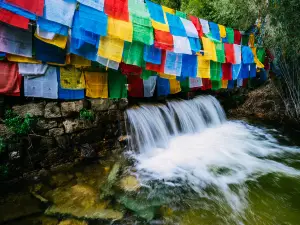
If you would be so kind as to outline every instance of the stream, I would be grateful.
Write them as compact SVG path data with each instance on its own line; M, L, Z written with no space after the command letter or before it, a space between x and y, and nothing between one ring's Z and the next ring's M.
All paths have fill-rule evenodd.
M211 225L247 225L300 224L300 149L290 139L274 128L239 120L228 120L218 101L213 96L202 96L189 100L171 100L166 105L158 104L145 104L128 109L126 113L129 142L126 150L122 153L112 154L108 159L84 162L53 171L32 183L20 184L16 187L1 188L0 203L0 224L22 224L63 225L124 224Z

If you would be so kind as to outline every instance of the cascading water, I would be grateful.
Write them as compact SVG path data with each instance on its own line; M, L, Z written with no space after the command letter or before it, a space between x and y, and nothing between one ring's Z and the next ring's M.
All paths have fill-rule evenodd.
M143 105L127 110L128 133L131 137L131 155L135 160L135 171L144 185L152 181L159 181L168 187L181 186L187 186L200 195L201 199L209 199L224 208L225 203L240 216L251 201L247 195L249 187L248 182L255 181L269 174L283 175L289 177L296 177L300 176L300 171L290 166L298 161L291 156L299 153L299 148L280 145L276 139L265 129L255 127L241 121L227 121L223 110L218 101L213 96L202 96L189 101L182 100L170 101L165 105ZM244 223L239 220L240 224Z

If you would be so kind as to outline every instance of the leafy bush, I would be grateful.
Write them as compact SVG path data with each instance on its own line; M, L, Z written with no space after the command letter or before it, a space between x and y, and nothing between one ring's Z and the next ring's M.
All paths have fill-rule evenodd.
M80 110L80 119L92 121L94 120L94 116L93 112L84 108Z
M0 137L0 154L4 152L5 150L6 145L2 137Z
M25 135L29 133L32 128L33 122L34 124L35 119L33 118L28 114L27 113L24 119L18 115L16 114L11 110L7 110L5 113L5 118L4 122L6 126L10 129L17 135Z

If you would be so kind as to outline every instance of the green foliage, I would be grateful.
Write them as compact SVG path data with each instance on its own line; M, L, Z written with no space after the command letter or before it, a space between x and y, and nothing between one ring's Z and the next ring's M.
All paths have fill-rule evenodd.
M0 137L0 154L4 152L6 147L6 145L2 137Z
M24 119L18 115L16 114L11 110L7 110L5 113L5 118L4 122L7 127L13 131L16 135L21 135L19 136L26 135L31 131L33 123L34 123L35 119L33 118L28 114L27 113Z
M80 119L92 121L94 120L94 115L92 111L90 110L88 110L84 108L80 110Z
M0 165L0 178L2 178L7 177L8 173L8 166L6 165Z

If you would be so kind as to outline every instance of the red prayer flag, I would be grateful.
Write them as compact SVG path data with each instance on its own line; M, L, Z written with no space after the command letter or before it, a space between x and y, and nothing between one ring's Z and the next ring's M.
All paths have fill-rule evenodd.
M120 69L123 75L134 75L138 76L142 74L142 68L134 65L129 65L122 62L121 64L120 62Z
M129 0L105 0L104 9L105 13L109 16L115 19L126 21L129 21L128 1Z
M173 37L169 32L166 32L158 30L154 30L155 39L154 46L157 48L166 50L171 51L173 51L174 46Z
M224 63L223 65L222 63L222 80L232 80L232 64L228 63Z
M161 64L156 64L148 63L147 61L146 66L146 70L154 71L155 72L160 73L164 73L164 69L166 58L166 51L162 50Z
M235 58L234 49L234 45L232 44L224 43L225 52L226 58L226 62L229 63L235 64Z
M1 76L0 83L0 94L3 94L13 96L20 96L21 79L22 79L19 73L18 72L18 65L17 63L5 62L0 62L0 78Z
M142 98L144 97L144 93L143 80L138 76L127 76L128 80L129 88L128 93L130 97L135 97Z
M202 85L201 90L208 90L212 88L212 83L210 79L208 78L202 78Z
M5 9L1 8L0 9L0 21L2 21L3 22L19 28L26 29L28 29L29 19L26 18L19 15L13 13Z
M23 9L28 11L34 14L39 16L43 16L44 4L44 0L5 0L5 2Z
M199 37L202 37L203 36L203 32L201 24L198 18L194 16L190 15L189 17L192 22L196 28L198 32Z
M242 36L239 30L234 30L234 44L236 44L240 45L241 44L241 40Z
M248 82L248 78L244 78L246 79L243 79L243 87L247 87Z

